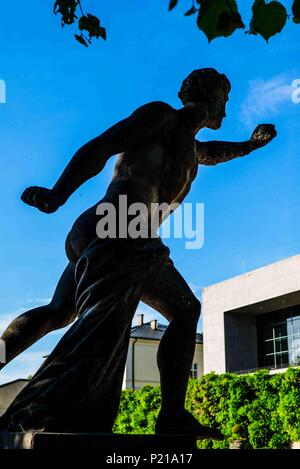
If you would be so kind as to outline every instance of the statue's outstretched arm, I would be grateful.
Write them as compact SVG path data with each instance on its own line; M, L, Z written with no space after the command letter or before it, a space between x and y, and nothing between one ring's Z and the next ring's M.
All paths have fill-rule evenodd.
M199 164L208 165L214 165L228 161L248 154L253 151L266 145L276 137L277 133L274 125L270 124L262 124L257 127L249 140L242 142L224 142L220 141L200 142L196 140L196 150Z
M26 189L22 196L22 200L29 205L33 206L46 213L51 213L55 211L68 200L72 193L76 191L84 182L100 173L104 167L108 159L112 156L125 151L151 137L151 135L159 131L163 125L164 119L174 111L170 106L162 102L154 102L145 105L137 109L132 115L116 124L106 131L83 146L76 152L57 181L52 189L36 187L30 187Z

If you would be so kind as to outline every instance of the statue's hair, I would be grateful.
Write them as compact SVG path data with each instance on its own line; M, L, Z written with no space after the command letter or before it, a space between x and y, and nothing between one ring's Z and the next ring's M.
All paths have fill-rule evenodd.
M230 82L226 76L226 75L218 73L215 69L211 68L201 68L203 69L194 70L182 83L181 88L178 95L183 104L194 101L207 100L215 89L221 89L228 93L230 92L231 86Z

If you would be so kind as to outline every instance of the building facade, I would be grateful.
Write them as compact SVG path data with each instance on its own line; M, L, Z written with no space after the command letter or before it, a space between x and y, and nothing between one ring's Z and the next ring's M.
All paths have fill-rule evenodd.
M0 386L0 416L2 415L13 401L15 398L24 388L27 385L28 381L27 379L20 379L1 385Z
M159 324L155 319L144 324L144 315L139 314L137 326L132 328L130 341L125 371L123 382L123 389L129 388L138 389L146 385L150 385L155 386L160 384L159 372L156 361L157 353L160 341L167 326ZM191 371L191 378L197 378L203 375L203 343L202 334L197 334L194 358Z
M261 368L269 368L275 372L286 369L287 367L300 365L300 254L208 287L203 289L203 337L205 345L204 352L204 374L213 371L218 373L229 372L246 372Z

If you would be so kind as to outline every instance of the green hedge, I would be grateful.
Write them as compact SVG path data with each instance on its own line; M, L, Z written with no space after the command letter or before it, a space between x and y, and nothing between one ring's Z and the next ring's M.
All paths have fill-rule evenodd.
M218 375L214 373L207 374L197 380L190 380L186 398L186 408L198 419L201 424L218 428L222 431L224 438L222 442L203 441L199 444L201 448L228 448L231 440L236 439L243 439L248 448L289 448L292 441L300 441L300 368L289 368L286 372L272 375L266 370L260 370L252 374L240 375L229 373ZM121 399L119 413L114 428L115 433L138 434L150 434L155 432L155 423L160 407L160 387L146 386L139 390L123 390Z

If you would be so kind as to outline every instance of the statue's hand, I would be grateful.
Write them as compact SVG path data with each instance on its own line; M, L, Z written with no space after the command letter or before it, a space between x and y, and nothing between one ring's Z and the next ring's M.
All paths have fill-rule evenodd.
M56 211L62 204L60 197L56 194L53 190L41 187L31 186L24 191L21 197L22 201L29 205L37 208L41 211L45 213L52 213Z
M270 142L277 136L277 132L275 126L272 124L261 124L256 127L256 128L252 134L250 140L252 144L253 144L255 148L259 148L264 146L268 144Z

